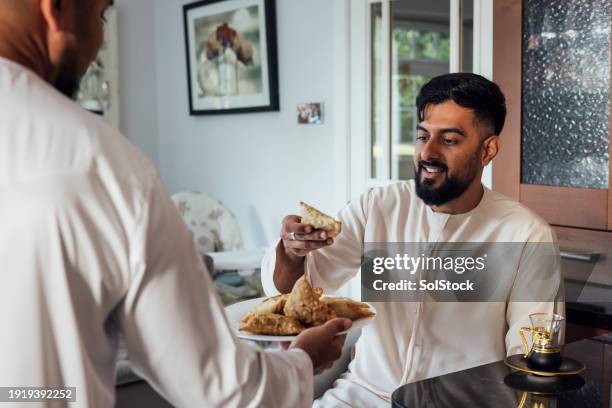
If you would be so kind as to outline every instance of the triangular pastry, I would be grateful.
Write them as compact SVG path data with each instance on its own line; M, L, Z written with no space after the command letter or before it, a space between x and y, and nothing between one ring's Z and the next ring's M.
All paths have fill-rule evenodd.
M301 223L312 225L316 229L321 229L327 232L329 236L334 237L341 233L341 222L309 205L303 202L300 202L301 218Z

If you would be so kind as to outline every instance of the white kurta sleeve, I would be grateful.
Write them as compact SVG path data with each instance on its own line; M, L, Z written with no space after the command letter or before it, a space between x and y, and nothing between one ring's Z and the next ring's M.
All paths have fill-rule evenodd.
M370 192L366 192L360 198L347 205L339 212L337 217L342 223L342 232L334 239L334 243L330 246L308 253L305 260L305 270L308 274L314 286L323 288L327 293L336 291L358 273L360 266ZM276 249L280 240L268 249L262 261L261 273L262 279L262 285L266 294L271 296L279 293L273 281L273 277L276 260Z
M313 395L313 368L309 356L301 350L286 352L267 352L238 340L228 324L223 308L199 254L195 250L191 236L160 182L155 179L138 227L131 240L132 283L118 311L128 350L129 358L135 371L149 382L156 390L173 404L180 407L311 407Z
M276 260L276 248L280 242L280 239L277 239L273 245L268 248L262 260L261 271L261 275L262 287L264 291L267 296L274 296L280 294L274 283L273 278Z
M518 271L509 300L506 315L508 327L506 338L506 351L508 356L524 352L519 333L521 326L530 327L529 315L533 313L554 313L565 316L563 281L561 273L559 247L553 231L548 227L543 227L535 232L526 244L521 257ZM562 332L561 339L565 338Z

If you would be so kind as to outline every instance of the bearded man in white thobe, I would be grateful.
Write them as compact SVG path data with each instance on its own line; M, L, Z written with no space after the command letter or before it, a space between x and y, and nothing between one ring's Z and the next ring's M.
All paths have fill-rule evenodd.
M76 90L79 78L96 55L102 42L104 12L110 0L0 0L0 319L2 326L0 333L0 387L74 388L76 402L51 400L16 404L25 407L113 407L115 396L115 364L119 334L123 334L133 369L176 407L310 407L313 396L313 368L324 366L339 357L343 338L335 335L351 326L349 321L340 318L302 333L285 351L267 352L238 340L229 326L222 305L189 233L163 186L155 168L125 137L66 97Z
M306 272L314 286L320 286L328 293L337 290L360 272L363 247L369 243L439 243L460 242L501 243L549 243L554 253L545 266L537 251L522 249L518 256L509 258L502 270L490 271L502 290L492 302L444 302L428 301L375 303L378 314L372 324L364 328L348 371L315 403L315 407L389 407L390 395L400 385L492 362L522 351L518 332L520 327L529 325L529 314L536 312L563 313L561 279L554 233L546 222L522 205L484 187L480 182L483 170L497 154L506 113L505 98L496 84L476 74L458 73L436 77L423 87L417 99L419 120L414 161L416 180L371 189L341 210L338 215L343 231L335 239L309 225L301 224L299 216L291 215L283 219L280 242L269 251L263 261L262 278L267 293L288 292L296 280Z

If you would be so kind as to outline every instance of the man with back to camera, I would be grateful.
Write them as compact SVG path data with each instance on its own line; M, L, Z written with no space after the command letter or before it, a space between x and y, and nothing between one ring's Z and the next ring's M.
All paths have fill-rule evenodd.
M320 407L387 407L392 393L400 385L499 360L522 351L517 329L529 325L528 315L535 312L563 313L562 291L556 240L553 232L547 223L522 205L484 187L480 182L483 170L497 154L506 113L505 98L497 85L481 76L467 73L454 73L434 78L422 88L416 100L419 118L418 132L414 157L415 180L371 189L339 212L338 217L342 224L342 232L335 239L309 225L301 224L299 216L289 215L283 219L279 243L266 254L262 264L262 280L267 294L289 292L295 281L307 271L313 285L331 293L341 287L360 271L363 244L370 242L411 242L422 243L465 242L548 243L553 255L547 275L543 276L539 255L527 251L508 267L511 273L498 277L509 289L505 302L396 302L376 303L378 314L372 324L364 328L356 346L356 354L347 371L313 406ZM529 302L517 300L527 291L534 293Z
M115 362L119 332L123 334L133 368L172 404L182 407L302 407L311 405L313 389L313 369L328 365L340 355L343 338L335 335L349 327L351 322L340 318L301 333L286 352L266 352L238 341L229 326L221 304L190 235L169 198L152 164L117 132L61 94L72 95L89 63L94 59L102 43L104 14L110 0L0 0L0 273L0 362L0 387L76 387L76 403L49 400L22 406L112 407L115 399Z

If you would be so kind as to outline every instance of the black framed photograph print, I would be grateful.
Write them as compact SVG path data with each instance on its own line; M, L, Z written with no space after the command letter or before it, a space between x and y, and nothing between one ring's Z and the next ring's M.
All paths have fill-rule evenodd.
M278 74L276 31L275 0L206 0L184 5L184 17L190 114L195 115L273 111L279 111Z

